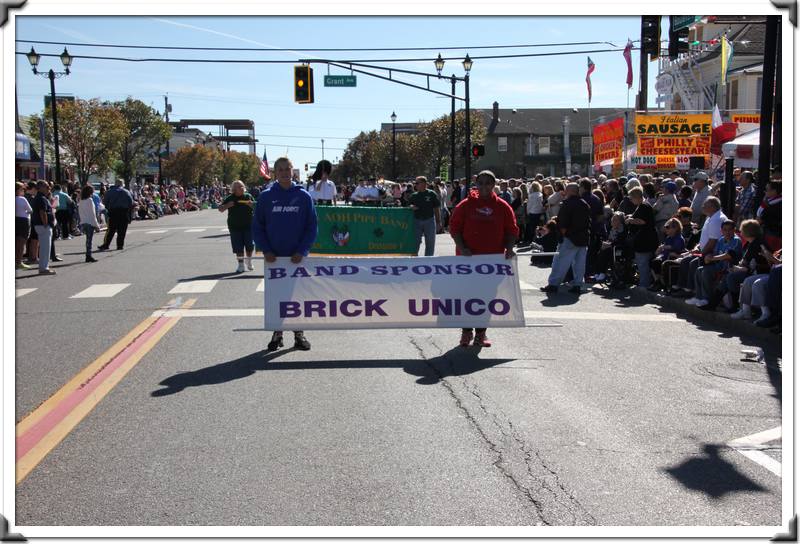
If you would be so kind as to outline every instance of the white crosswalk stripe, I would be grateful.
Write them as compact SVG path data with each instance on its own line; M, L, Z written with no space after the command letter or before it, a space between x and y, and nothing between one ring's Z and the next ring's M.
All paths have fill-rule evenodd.
M528 283L521 280L520 281L520 289L524 291L529 290L535 290L536 288L532 285Z
M109 298L114 296L132 284L128 283L121 283L119 284L94 284L80 292L70 297L71 298Z
M167 230L153 230L149 231L146 231L145 234L158 234L167 232Z
M31 293L37 290L37 288L19 288L21 289L16 289L16 298L18 298L30 293Z
M256 289L257 292L263 292L264 290L264 279L262 279L259 283Z
M211 292L219 280L197 280L193 281L180 282L172 289L167 293L171 294L192 293L207 293Z
M224 228L220 229L220 232L229 232L229 229L227 228Z
M190 233L198 233L203 232L207 229L203 228L195 228L191 229L188 229L183 232Z

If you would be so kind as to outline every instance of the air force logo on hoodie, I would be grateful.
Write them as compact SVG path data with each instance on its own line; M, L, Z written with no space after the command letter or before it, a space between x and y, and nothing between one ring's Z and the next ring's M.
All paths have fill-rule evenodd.
M300 206L296 205L298 198L292 198L289 203L290 205L285 206L278 204L276 205L277 200L272 200L272 212L274 213L278 212L289 213L298 213L300 210Z

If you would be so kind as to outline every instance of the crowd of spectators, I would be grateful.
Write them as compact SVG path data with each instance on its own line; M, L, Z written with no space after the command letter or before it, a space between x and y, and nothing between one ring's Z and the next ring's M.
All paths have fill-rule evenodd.
M555 253L552 278L542 290L553 293L561 282L571 282L573 291L578 292L581 282L609 284L613 287L633 284L667 296L685 298L686 302L707 311L726 311L735 319L753 320L757 325L780 331L781 253L781 183L778 171L766 186L766 195L757 204L754 172L736 170L733 175L736 182L735 208L730 219L722 210L721 198L722 182L711 182L706 172L696 171L685 179L677 172L659 176L631 172L613 179L606 176L557 178L538 175L534 178L500 180L494 191L514 209L521 232L519 245L533 248L532 261L541 260L537 253ZM457 184L434 184L434 189L442 191L446 214L466 194L467 184L461 179Z

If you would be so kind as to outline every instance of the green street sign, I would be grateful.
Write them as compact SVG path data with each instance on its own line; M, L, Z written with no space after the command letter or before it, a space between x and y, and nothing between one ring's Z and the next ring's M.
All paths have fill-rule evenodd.
M690 26L701 19L701 16L671 16L671 30L674 32Z
M356 87L356 75L324 75L324 87Z

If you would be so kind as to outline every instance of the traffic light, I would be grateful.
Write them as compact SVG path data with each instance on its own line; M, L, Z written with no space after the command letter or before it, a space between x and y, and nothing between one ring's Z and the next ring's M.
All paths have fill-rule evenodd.
M669 59L674 60L678 58L679 54L688 52L689 48L688 37L689 31L688 27L675 31L672 28L672 21L670 21L669 42L668 47ZM673 19L671 15L669 19Z
M477 145L473 145L471 151L473 158L476 158L484 155L485 153L485 146L483 145L479 145L475 144Z
M660 54L660 38L661 16L642 16L641 43L641 54L650 56L650 60L657 58Z
M296 103L314 103L313 75L313 69L307 65L300 65L298 66L294 66L294 95Z

